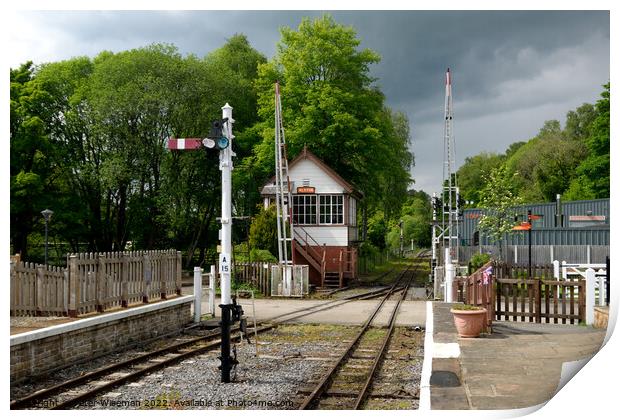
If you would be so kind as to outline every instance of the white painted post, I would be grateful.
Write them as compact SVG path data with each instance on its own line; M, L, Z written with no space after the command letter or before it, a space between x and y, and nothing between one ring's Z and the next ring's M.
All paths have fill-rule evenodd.
M567 280L567 271L566 264L567 264L565 260L563 260L561 264L561 270L562 278L563 280Z
M229 305L232 303L231 296L231 278L230 265L232 253L232 245L231 241L232 223L231 199L232 191L231 175L232 169L232 124L234 121L232 117L232 107L227 103L222 109L222 118L227 118L228 120L225 124L226 136L229 140L229 146L220 151L220 164L222 188L221 215L221 242L220 265L220 273L221 305Z
M553 260L553 267L554 279L556 280L560 280L560 265L559 261L555 260Z
M200 316L202 313L201 309L202 285L202 268L198 267L194 267L194 322L200 322Z
M444 260L445 264L445 288L444 293L445 299L444 301L448 303L452 303L453 299L452 286L455 275L455 269L451 259L450 253L450 249L446 247L445 252L445 256Z
M588 268L585 273L586 273L586 325L592 325L594 321L595 292L596 278L595 272L592 268Z
M215 316L215 292L216 284L215 286L216 274L215 265L211 265L210 267L209 280L209 310L212 316Z
M587 245L587 264L591 264L591 245Z
M602 269L599 269L597 278L599 297L599 301L598 305L600 306L604 306L605 304L605 277L602 276L606 276L606 271Z
M514 245L514 261L515 265L518 264L518 249L517 245Z
M550 260L551 262L555 261L554 256L554 248L552 244L550 247Z
M194 296L194 322L196 323L200 322L201 312L201 306L202 284L202 269L199 267L194 267L194 292L193 290Z

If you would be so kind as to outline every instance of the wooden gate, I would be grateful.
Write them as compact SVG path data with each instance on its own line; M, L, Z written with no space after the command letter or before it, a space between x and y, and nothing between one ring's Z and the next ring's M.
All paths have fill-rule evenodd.
M519 321L523 322L575 324L585 322L586 304L586 283L584 279L572 280L553 280L553 269L552 265L544 266L531 266L532 278L528 278L527 274L531 270L526 266L519 266L495 263L488 263L468 277L456 277L453 286L453 295L456 301L487 308L488 326L494 320ZM493 275L485 277L484 272L491 267Z
M497 320L506 320L542 323L568 323L572 324L585 322L585 280L553 280L553 266L533 266L531 271L534 278L527 278L528 266L511 266L503 264L496 264L494 268L496 273L495 312Z

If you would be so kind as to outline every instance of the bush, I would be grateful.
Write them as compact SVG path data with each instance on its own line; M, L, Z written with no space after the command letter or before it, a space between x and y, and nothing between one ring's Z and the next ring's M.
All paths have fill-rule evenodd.
M378 256L381 252L378 247L368 242L364 242L362 243L361 243L358 249L359 249L359 256L362 257L374 257Z
M477 253L472 256L469 263L470 269L472 273L474 272L484 265L489 261L490 261L490 256L491 255L482 253L484 254Z
M272 256L277 252L277 220L275 206L273 205L266 209L261 206L258 214L254 217L250 227L249 236L249 244L251 249L257 249L268 250Z
M271 262L276 263L278 262L277 258L268 250L260 249L251 249L250 253L250 257L251 261L267 262Z

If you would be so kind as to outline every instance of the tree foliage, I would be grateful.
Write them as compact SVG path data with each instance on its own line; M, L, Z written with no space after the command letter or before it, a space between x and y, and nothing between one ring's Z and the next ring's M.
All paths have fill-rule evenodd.
M327 15L314 20L304 19L296 29L283 28L275 56L269 61L251 46L245 35L235 34L220 48L203 57L181 54L174 45L156 44L120 52L103 51L93 58L81 57L34 66L31 62L11 71L10 134L11 156L11 245L26 258L27 251L41 241L42 218L39 212L47 207L55 211L50 230L65 251L101 252L124 249L175 248L184 250L186 266L212 259L218 231L216 219L220 206L220 176L217 153L203 151L170 153L165 144L168 137L204 137L226 101L235 107L235 170L233 174L233 203L235 215L253 216L260 201L259 187L274 171L274 81L280 81L289 158L293 158L305 145L364 194L357 220L369 220L368 235L370 241L383 249L387 235L399 219L404 217L406 236L420 246L428 244L429 197L420 192L408 195L414 158L410 148L410 124L405 114L386 107L385 99L370 71L381 57L371 49L362 49L354 27L340 25ZM258 212L251 234L254 248L275 251L274 228L269 212Z
M173 45L157 44L118 53L102 52L92 60L84 57L34 67L29 63L11 72L11 118L12 244L15 251L26 255L28 235L41 224L39 211L48 206L55 211L51 226L72 251L104 251L124 249L129 241L137 249L173 247L186 250L189 265L196 249L200 251L199 260L205 260L207 248L214 246L217 240L216 215L219 211L220 174L217 154L202 152L170 153L165 146L167 137L199 137L207 133L213 119L220 117L222 103L229 102L238 105L240 114L235 129L239 134L256 122L256 93L253 87L258 63L265 61L264 57L251 47L244 36L234 36L229 42L203 59L190 55L183 57Z
M350 181L365 194L365 205L384 211L388 217L398 213L410 181L409 170L414 161L409 149L409 124L404 114L393 112L384 105L384 98L369 74L369 67L380 60L374 51L359 48L360 43L353 28L339 25L329 15L313 20L303 19L297 30L283 27L275 58L259 67L257 83L259 114L261 121L254 130L261 140L254 148L254 154L244 160L243 165L254 170L257 178L265 179L274 171L274 144L273 125L275 80L280 82L286 140L290 159L298 154L305 145L329 166L336 169L341 176Z
M601 198L608 198L610 193L609 139L609 84L607 84L600 100L594 105L586 103L567 113L564 130L557 120L546 121L536 136L528 141L511 144L504 154L498 155L485 152L467 158L457 173L461 194L464 199L473 201L475 207L481 204L481 188L484 184L483 178L493 169L505 165L508 172L520 174L512 180L514 191L524 200L529 202L554 201L556 194L562 194L566 200L579 200Z
M402 207L399 219L390 221L390 228L387 234L387 244L390 249L395 250L400 249L400 229L399 222L402 221L403 229L403 245L404 249L409 249L412 243L415 248L419 248L430 247L431 243L431 216L432 212L430 196L423 191L418 191L412 190L408 192L407 199Z
M488 235L490 239L497 243L501 243L503 236L511 232L514 225L514 207L523 201L515 191L515 184L514 180L519 174L509 172L506 165L501 165L491 170L481 191L481 196L480 207L485 210L479 221L478 226L481 231Z
M253 218L249 234L249 241L250 249L260 249L269 251L273 255L277 255L277 222L275 204L266 209L262 206L257 215Z

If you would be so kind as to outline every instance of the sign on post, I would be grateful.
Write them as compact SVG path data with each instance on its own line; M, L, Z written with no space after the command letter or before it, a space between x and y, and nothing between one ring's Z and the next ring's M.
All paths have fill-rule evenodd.
M230 255L226 253L221 253L219 257L219 272L222 273L230 273Z

